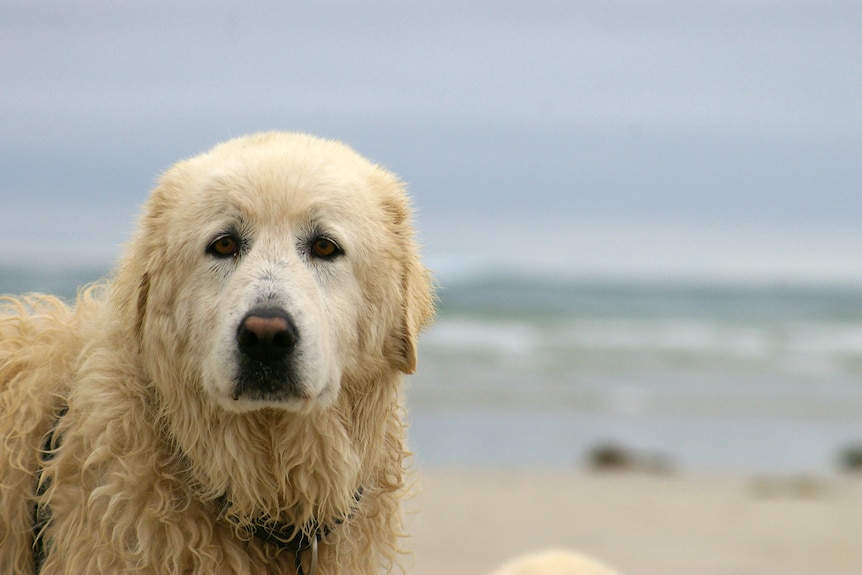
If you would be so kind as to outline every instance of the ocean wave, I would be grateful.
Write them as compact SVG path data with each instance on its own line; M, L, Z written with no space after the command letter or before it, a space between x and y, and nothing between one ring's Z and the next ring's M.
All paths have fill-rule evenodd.
M586 366L607 365L613 369L670 366L683 364L689 369L731 370L744 368L762 373L796 374L809 376L862 375L862 325L837 321L765 323L754 321L750 323L730 322L711 319L623 318L557 319L550 323L544 318L511 318L503 319L451 316L442 318L422 337L423 352L436 357L466 357L480 364L497 365L519 361L523 367L540 370L557 369L568 364L573 370Z

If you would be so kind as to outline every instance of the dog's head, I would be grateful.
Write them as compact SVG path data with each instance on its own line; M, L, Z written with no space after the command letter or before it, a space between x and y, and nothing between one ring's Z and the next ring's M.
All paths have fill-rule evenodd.
M117 293L121 318L138 342L148 375L157 385L192 385L227 410L241 412L269 408L304 411L331 404L345 381L392 369L410 373L416 368L416 335L432 316L432 294L428 273L419 261L410 223L409 203L397 178L342 144L298 134L269 133L232 140L171 168L163 177L146 204L139 228L119 269L115 290L134 285L134 292Z

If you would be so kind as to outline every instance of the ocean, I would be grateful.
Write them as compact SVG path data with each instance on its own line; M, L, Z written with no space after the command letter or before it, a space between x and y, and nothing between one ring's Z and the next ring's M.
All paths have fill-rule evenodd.
M830 474L839 472L843 453L862 448L862 287L807 284L608 280L527 275L509 272L440 277L439 312L435 324L421 336L419 371L408 379L411 445L418 468L507 468L584 469L590 453L599 446L625 450L639 461L660 462L661 471ZM0 266L0 294L45 291L72 298L78 286L104 274L98 267L55 270Z

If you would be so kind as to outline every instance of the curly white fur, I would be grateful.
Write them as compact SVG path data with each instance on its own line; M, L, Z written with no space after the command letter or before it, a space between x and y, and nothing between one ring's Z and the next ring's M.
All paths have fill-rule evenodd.
M270 133L233 140L170 169L150 196L135 235L111 280L83 291L73 309L46 295L4 299L0 311L0 430L0 573L32 573L33 500L49 507L52 517L44 532L47 556L41 573L261 574L294 573L294 557L250 536L248 526L264 517L308 529L314 520L331 528L321 543L318 573L371 573L394 564L402 531L400 504L406 482L405 426L401 379L415 368L415 336L431 320L433 295L428 274L419 261L410 225L409 206L398 179L339 143L293 134ZM294 317L302 338L297 346L295 393L263 400L231 389L236 376L235 333L242 315L261 301L275 302ZM303 247L320 228L336 238L345 255L331 261L311 259ZM243 251L232 258L213 258L205 248L224 229L241 236ZM40 472L40 449L62 406L69 406L56 431L59 447ZM47 488L42 498L34 495L38 476Z

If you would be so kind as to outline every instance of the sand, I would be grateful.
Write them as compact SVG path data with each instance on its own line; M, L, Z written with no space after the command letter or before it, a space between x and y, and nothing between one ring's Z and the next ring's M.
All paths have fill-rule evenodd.
M657 475L635 472L578 472L420 471L422 490L410 503L408 547L414 552L404 563L410 575L485 575L513 556L543 549L565 547L590 554L627 575L862 575L862 476L784 477Z

